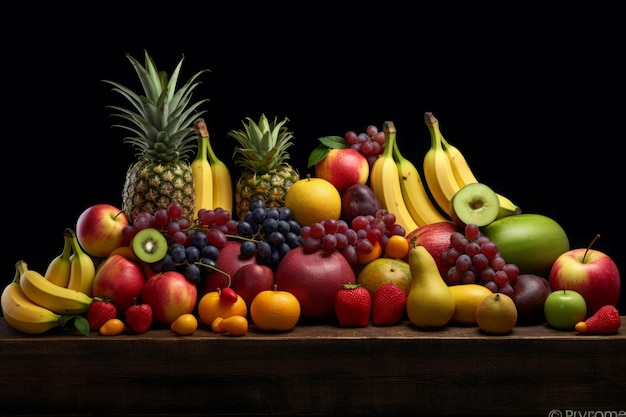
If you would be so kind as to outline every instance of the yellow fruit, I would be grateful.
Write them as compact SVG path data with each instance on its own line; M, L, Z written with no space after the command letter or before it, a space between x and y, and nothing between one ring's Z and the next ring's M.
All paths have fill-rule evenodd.
M505 294L501 293L494 293L485 297L478 305L476 311L476 322L481 330L490 334L506 334L513 330L517 320L517 309L512 298Z
M276 285L273 290L266 290L262 291L255 296L251 304L250 311L250 316L255 326L260 330L275 331L289 331L295 327L300 317L301 309L298 299L291 292L277 290Z
M399 287L408 296L411 282L411 275L410 268L408 263L400 259L382 257L374 260L365 265L358 273L357 278L357 283L368 290L373 296L380 286L386 283L392 283Z
M342 203L340 194L334 185L325 179L312 177L308 176L295 182L289 189L285 196L285 206L291 209L295 220L303 226L308 226L314 223L323 221L329 219L339 219L341 215L341 211Z
M452 322L467 324L476 324L476 310L479 303L487 296L493 293L491 290L484 286L479 284L460 284L460 285L449 286L455 298L455 311L452 318Z
M233 303L220 299L221 291L210 291L201 297L197 307L199 319L208 326L211 326L214 320L219 317L226 318L234 315L247 316L247 305L241 296L237 295L237 300Z
M198 321L196 317L191 313L184 313L172 322L170 326L171 330L176 333L182 335L189 335L194 333L197 329L198 325Z
M245 316L238 315L234 315L225 318L221 317L215 318L211 325L212 331L219 333L228 333L233 336L243 336L248 330L248 322Z
M99 332L101 335L108 336L112 336L121 334L125 329L125 325L123 321L116 318L114 318L107 321L100 327Z

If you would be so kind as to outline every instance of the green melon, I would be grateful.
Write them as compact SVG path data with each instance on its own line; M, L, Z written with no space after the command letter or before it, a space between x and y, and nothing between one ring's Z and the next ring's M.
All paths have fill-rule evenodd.
M516 264L519 268L521 273L534 274L547 278L554 261L563 253L570 249L569 240L563 228L554 220L546 216L538 214L527 213L501 218L480 229L482 233L498 245L501 254L506 262Z

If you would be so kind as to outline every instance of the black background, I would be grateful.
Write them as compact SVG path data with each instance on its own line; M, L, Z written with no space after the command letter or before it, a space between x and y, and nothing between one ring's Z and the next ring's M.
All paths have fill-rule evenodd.
M621 148L623 133L623 48L616 11L599 8L547 11L531 5L523 9L434 7L406 8L380 7L339 12L331 6L298 4L298 10L269 2L253 7L231 3L217 7L204 2L192 7L180 2L151 13L157 6L142 5L139 14L122 7L90 5L91 10L56 5L6 14L3 27L4 131L3 228L5 239L1 270L5 283L13 278L15 261L23 259L40 272L62 249L64 228L73 227L82 210L96 203L120 204L125 171L134 160L134 149L123 143L124 131L113 127L108 104L125 104L102 79L117 81L138 91L140 86L126 52L143 62L144 49L150 53L159 69L171 72L181 57L185 57L181 78L186 81L195 72L209 68L193 97L211 99L203 108L215 151L238 174L231 161L234 142L225 133L240 128L244 117L287 117L296 140L290 158L302 176L311 173L306 160L321 136L341 135L348 129L363 131L367 125L393 120L403 154L419 166L430 143L423 112L433 111L446 138L464 152L478 179L515 201L525 212L545 214L562 224L573 248L586 246L598 232L603 236L594 246L612 256L622 272L626 268L624 255Z

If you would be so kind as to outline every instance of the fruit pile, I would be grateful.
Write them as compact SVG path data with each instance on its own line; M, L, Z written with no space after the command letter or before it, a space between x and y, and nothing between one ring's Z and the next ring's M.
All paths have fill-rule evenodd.
M294 134L287 126L288 119L246 118L241 129L227 133L234 142L234 162L242 171L236 179L213 151L200 106L207 101L190 99L203 70L178 87L182 59L170 77L158 70L147 52L144 65L128 55L144 90L138 93L113 81L106 81L130 103L128 107L111 106L130 135L124 139L134 147L139 159L129 169L123 186L121 207L100 203L90 206L77 218L76 227L65 230L63 249L43 274L29 269L25 260L18 260L14 279L2 293L2 311L7 323L19 331L35 335L70 327L83 334L115 335L124 332L143 333L153 328L168 328L181 335L192 335L199 326L232 336L244 336L252 327L259 331L289 331L301 322L353 327L394 325L404 320L416 328L440 328L453 324L474 325L486 334L508 334L518 325L547 323L557 330L602 334L616 334L622 322L616 307L620 293L620 274L609 255L590 248L570 248L568 237L557 221L537 213L525 213L508 198L477 180L460 150L443 138L438 121L430 111L423 115L432 142L420 168L401 154L393 122L386 121L380 130L372 124L359 134L352 130L341 136L324 136L309 158L309 167L315 167L315 175L302 178L289 162L288 148L294 145Z

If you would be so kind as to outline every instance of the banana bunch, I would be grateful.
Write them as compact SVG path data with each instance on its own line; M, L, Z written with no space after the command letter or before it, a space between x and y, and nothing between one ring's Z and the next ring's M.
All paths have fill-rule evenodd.
M399 169L394 158L393 152L396 145L396 132L395 125L390 120L383 123L383 130L385 134L385 148L383 152L374 162L370 170L370 185L374 193L381 203L384 208L396 216L396 223L400 224L405 230L407 234L419 227L410 212L403 196Z
M439 209L435 206L427 192L426 185L423 181L415 165L401 154L397 142L395 142L393 148L393 152L400 180L401 190L403 198L410 214L417 225L422 226L437 222L448 221L451 219L443 215Z
M72 241L72 234L70 229L66 229L64 233L64 246L61 254L56 257L49 263L44 275L45 278L58 286L67 287L70 281L71 269Z
M84 252L79 243L76 233L71 229L67 228L64 233L64 236L69 236L71 240L72 254L70 257L70 275L67 288L72 290L79 291L90 297L92 296L93 283L95 278L96 272L95 264L91 256Z
M445 214L450 215L450 202L455 193L466 184L478 182L465 158L458 148L448 143L440 132L438 121L431 112L425 112L425 123L430 131L431 145L423 160L424 175L428 188L436 203ZM521 209L508 198L498 193L500 205L499 218L521 213Z
M20 284L20 273L16 266L16 272L13 281L6 286L3 291L1 297L1 304L3 316L8 324L15 329L24 333L31 334L42 334L54 328L62 326L64 321L63 316L54 312L35 303L28 298L22 290Z
M196 192L196 205L197 209L204 208L208 209L221 208L231 212L233 203L233 186L231 174L226 164L221 160L217 156L212 148L207 127L204 119L198 118L194 123L194 127L199 140L199 147L197 158L192 164L192 173L194 177Z
M57 285L35 270L29 270L26 261L20 260L15 264L16 270L13 280L4 288L1 298L2 313L7 323L20 332L31 334L41 334L55 328L64 326L71 316L83 314L87 311L92 301L91 297L81 292Z

